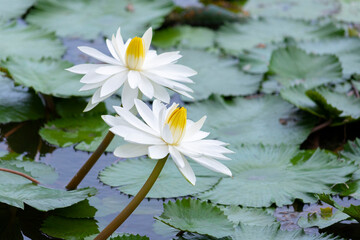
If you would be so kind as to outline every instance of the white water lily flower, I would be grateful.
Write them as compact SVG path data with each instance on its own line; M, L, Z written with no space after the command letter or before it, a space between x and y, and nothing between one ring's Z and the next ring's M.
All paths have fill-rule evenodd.
M157 55L156 51L149 49L152 38L152 28L148 29L141 38L137 37L130 39L124 44L119 27L116 36L113 35L111 40L107 39L106 42L108 49L112 56L110 57L93 48L84 46L78 48L80 51L104 63L102 64L82 64L72 67L66 70L79 74L85 74L79 82L86 84L79 90L82 91L97 89L91 99L84 111L89 111L102 101L109 97L123 87L122 92L122 104L126 109L131 109L134 104L134 99L138 98L139 90L150 99L154 97L164 102L168 103L170 98L168 93L165 88L167 88L186 96L192 98L188 93L193 90L181 83L194 83L189 78L197 73L190 68L176 63L182 56L177 52L168 52Z
M232 176L231 171L224 165L214 159L227 160L231 159L223 155L226 153L232 153L232 151L224 147L226 143L216 140L204 140L210 134L200 130L205 121L206 116L202 117L199 121L195 122L187 119L186 109L175 104L168 108L158 100L153 101L152 111L142 100L135 99L135 104L137 111L144 121L142 121L135 116L128 110L122 107L113 106L119 116L104 115L103 118L106 123L111 126L110 131L122 137L129 143L116 148L114 152L115 156L124 158L135 157L146 155L153 159L160 159L170 154L177 167L183 175L191 184L195 185L196 177L185 156L186 156L205 167L217 172Z

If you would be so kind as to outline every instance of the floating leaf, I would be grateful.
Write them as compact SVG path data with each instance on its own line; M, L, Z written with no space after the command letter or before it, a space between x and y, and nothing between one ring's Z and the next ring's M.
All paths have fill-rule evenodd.
M236 225L242 224L254 226L267 226L275 224L277 224L276 218L265 210L257 208L244 208L237 206L229 206L225 207L222 207L221 209L231 222L232 222Z
M197 181L195 186L190 185L180 173L170 158L147 196L150 198L170 198L191 195L208 190L218 182L219 178L213 176L211 172L197 165L192 165L192 167L197 176ZM113 187L117 187L122 192L131 195L135 195L143 185L156 165L156 160L141 158L139 159L132 159L118 162L102 171L99 175L100 180L104 183Z
M232 161L226 162L226 164L233 173L233 178L224 178L212 189L197 196L201 199L210 200L216 203L228 205L237 205L257 207L262 207L269 206L274 203L279 206L290 204L297 198L301 199L305 202L314 202L315 198L310 194L314 193L331 192L331 185L345 182L349 179L349 175L356 170L356 166L338 161L335 155L318 150L313 153L304 151L300 151L295 147L285 145L275 146L268 146L254 145L237 148L236 155L232 157Z
M335 18L336 19L342 21L356 23L360 23L360 2L356 0L340 0L341 7L340 8L340 12L334 16Z
M166 224L175 228L182 231L186 231L200 234L204 234L219 238L229 236L233 231L233 225L219 208L211 204L206 202L202 202L198 200L188 198L188 199L177 200L175 203L170 201L166 204L164 204L164 212L158 217L155 218L161 221Z
M0 15L0 19L10 19L19 17L27 11L27 9L31 7L35 2L35 0L0 0L0 6L4 6L1 9Z
M44 117L44 108L42 103L39 97L32 93L21 87L15 87L13 81L5 77L0 74L0 123L19 122L38 119Z
M46 218L43 223L41 227L41 231L50 236L62 239L81 240L88 236L99 233L97 223L95 219L86 219L68 218L57 216L51 216Z
M265 226L250 226L241 224L236 228L235 233L232 237L232 240L244 240L242 239L251 240L260 240L258 239L267 240L290 240L288 239L297 240L340 240L343 238L335 237L330 235L322 234L316 236L312 236L307 234L302 230L292 231L284 231L280 230L280 225L274 225L263 227Z
M178 27L173 27L157 31L156 31L152 41L152 44L157 47L164 48L176 47L199 48L206 48L214 46L215 38L215 32L207 28L202 27L180 26L176 26Z
M238 67L233 59L222 58L206 52L198 50L182 50L181 53L184 56L178 62L197 70L198 74L191 79L196 83L190 87L195 91L192 95L196 100L206 99L213 93L221 95L230 96L249 95L254 93L258 90L262 76L260 75L256 75L244 74ZM189 100L187 97L183 99Z
M332 83L342 81L342 69L341 64L336 56L332 55L323 55L307 54L304 50L291 46L290 47L282 48L273 51L270 62L269 69L270 73L274 74L275 79L285 86L297 85L301 83L308 89L327 83L332 82Z
M172 2L168 0L139 0L125 1L109 0L105 1L89 0L79 0L75 1L69 0L64 0L60 2L56 0L38 0L34 10L31 11L26 20L45 29L56 32L56 34L63 37L82 38L90 40L96 38L101 34L110 37L120 26L123 35L126 39L144 33L149 26L156 28L162 24L164 18L172 9Z
M332 14L338 10L340 6L336 0L304 0L300 1L292 0L250 0L245 6L244 10L249 12L252 16L281 17L300 19L313 20L319 18L328 16Z
M79 150L88 151L94 151L99 145L102 141L109 130L109 126L102 120L100 116L92 116L88 117L80 116L82 117L66 118L58 119L47 123L39 132L40 136L45 140L50 143L57 146L63 147L67 147L76 144L75 148ZM112 151L118 146L124 143L123 138L116 136L108 147L106 151Z
M146 236L135 235L129 234L125 234L123 235L109 238L111 239L109 240L148 240L150 239Z
M240 98L235 98L231 101L225 101L217 95L208 100L192 104L188 106L188 115L195 120L200 119L204 114L208 116L204 129L210 131L212 135L232 144L250 143L255 144L259 143L270 144L279 144L283 143L292 144L299 144L305 140L310 132L312 127L308 117L298 112L289 104L278 97L274 96L268 96L250 99Z
M357 138L353 141L348 141L347 144L344 145L344 150L339 154L344 157L351 161L353 161L358 164L360 164L360 139L358 138Z
M345 32L341 29L338 29L335 25L331 24L323 25L313 25L300 21L287 19L267 18L269 19L254 20L250 20L244 23L227 24L219 29L217 41L221 48L222 48L228 53L234 55L240 54L242 50L251 48L260 45L266 45L275 42L281 42L286 37L291 37L297 40L305 40L339 36L343 36Z
M62 208L70 206L85 199L85 198L96 193L96 190L92 188L87 188L71 191L60 190L47 188L40 186L32 184L1 184L0 189L0 202L2 202L15 207L23 209L25 204L35 208L41 211L45 211L52 210L58 208Z
M6 23L0 21L0 60L4 60L8 57L19 57L36 59L40 59L44 57L59 58L62 56L65 50L62 45L60 40L56 38L54 34L41 30L36 27L32 26L22 26L19 24L14 23L16 22Z
M305 228L313 227L315 226L321 229L322 229L349 218L350 217L346 214L340 211L336 211L336 212L327 218L322 217L321 215L315 212L313 213L309 213L307 217L300 217L297 223L300 227Z
M87 199L85 200L77 203L71 206L64 208L59 208L52 211L51 214L64 217L67 218L75 218L79 219L84 218L92 218L94 217L97 210L97 209L89 204L89 200Z
M79 92L79 90L82 86L79 76L64 70L72 66L72 64L68 62L59 60L52 60L48 59L39 61L30 60L18 58L12 58L2 64L9 72L15 81L15 82L34 89L36 91L41 93L58 97L83 96L88 96L92 94L91 92Z
M335 202L330 195L324 194L319 194L318 197L320 200L336 208L340 211L344 213L353 218L359 222L360 222L360 204L359 206L355 206L351 204L349 207L344 207Z

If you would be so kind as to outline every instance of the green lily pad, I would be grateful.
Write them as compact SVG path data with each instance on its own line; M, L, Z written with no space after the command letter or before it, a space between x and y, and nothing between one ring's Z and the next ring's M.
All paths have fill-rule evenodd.
M335 19L346 22L356 23L360 23L360 2L356 0L340 0L341 7L340 8L340 12L335 15Z
M21 87L15 87L13 81L5 77L0 74L0 123L19 122L38 119L44 117L44 108L40 98L33 93L28 91Z
M170 158L168 160L151 190L147 195L148 198L170 198L191 195L208 190L218 182L219 178L207 169L195 164L191 164L192 167L197 177L197 181L195 186L189 184L181 174ZM100 172L99 177L102 182L112 187L117 187L122 192L131 195L135 195L143 185L149 176L156 164L156 160L144 158L132 159L118 162Z
M229 236L233 231L233 223L230 222L222 211L217 207L211 204L206 202L202 202L198 200L188 198L188 199L177 200L175 203L170 201L166 204L164 204L164 212L158 217L154 217L158 220L170 226L182 231L186 231L195 233L200 234L204 234L219 238Z
M225 163L233 173L233 178L223 178L215 187L208 191L197 195L200 199L209 200L216 203L228 205L238 205L256 207L268 207L274 203L278 206L290 204L297 198L301 199L305 202L313 202L317 200L311 194L316 193L331 192L331 186L338 183L344 183L350 178L350 174L357 170L356 166L346 163L338 161L336 155L320 150L314 152L300 151L296 147L284 145L276 146L269 146L253 145L238 148L231 161Z
M83 96L88 96L92 94L91 92L79 92L79 89L84 85L80 83L80 77L65 70L73 65L67 61L45 59L40 61L29 60L18 58L12 58L2 64L2 66L6 68L16 83L32 88L36 91L41 93L58 97Z
M290 240L288 239L297 240L341 240L342 238L324 234L316 235L312 236L307 234L302 230L292 231L282 231L279 225L263 226L252 226L244 225L240 224L236 229L234 235L232 236L232 240L244 240L242 239L251 240L256 240L260 239L265 240Z
M332 14L337 11L340 7L337 0L332 0L319 1L307 0L298 1L294 0L251 0L245 5L244 10L248 11L253 16L279 17L312 20L319 18L328 16Z
M313 213L309 213L307 217L300 217L297 223L300 227L304 228L308 228L316 226L317 227L321 229L328 227L338 222L348 219L349 217L348 215L340 211L337 211L330 216L325 218L318 213L317 212Z
M209 116L204 127L205 131L209 131L214 136L235 145L243 143L254 144L260 143L269 144L279 144L283 143L292 144L300 144L306 139L312 128L311 118L304 114L296 111L292 105L275 96L267 96L251 99L239 98L235 98L231 101L225 101L218 96L214 96L208 100L188 105L188 116L195 121L205 115Z
M319 39L338 36L344 36L344 30L337 28L334 24L320 25L314 25L301 21L288 19L266 18L268 19L250 20L243 23L239 23L227 24L220 28L217 39L218 45L228 53L234 55L240 54L242 50L252 48L258 45L282 42L285 37L291 37L297 40L302 40Z
M257 208L245 208L237 206L228 206L226 207L222 207L220 208L228 218L228 219L236 225L242 224L254 226L269 226L274 224L278 224L275 217L267 211L263 209Z
M196 70L199 73L192 78L195 84L193 85L188 85L195 91L191 95L197 100L207 99L212 93L227 96L249 95L255 93L259 88L262 75L252 75L243 73L238 67L235 61L232 59L220 57L216 55L198 50L181 50L181 54L184 56L178 62ZM190 99L184 97L185 101Z
M301 83L308 89L330 82L332 83L342 81L342 68L339 59L334 55L323 55L309 54L302 50L296 47L290 46L291 47L281 48L273 51L270 62L269 69L270 73L274 74L273 78L280 82L282 85L287 86L296 85Z
M214 46L215 38L215 32L207 28L202 27L180 26L176 26L178 27L173 27L157 31L156 31L152 41L152 44L157 47L164 48L176 47L197 48L208 48Z
M48 142L54 145L62 147L67 147L76 144L75 149L94 152L109 131L109 126L102 120L100 116L78 116L80 117L66 118L59 119L52 121L48 122L44 127L40 129L39 133L42 138ZM115 136L114 138L106 150L106 151L110 152L114 150L118 145L124 144L124 140L120 136Z
M34 26L22 26L13 22L7 23L0 21L0 60L4 60L8 57L20 57L25 58L40 59L46 57L56 58L60 58L64 54L65 50L60 40L56 38L53 33L49 33Z
M123 235L110 238L110 240L149 240L149 237L145 236L135 235L129 234L125 234Z
M35 2L35 0L0 0L0 6L3 6L0 13L0 19L10 19L19 17L27 11L27 9L31 7Z
M120 26L123 35L125 39L138 35L142 35L148 27L152 26L155 29L161 25L166 15L172 10L173 6L172 2L168 0L140 0L124 1L110 0L106 1L88 0L79 0L75 1L69 0L65 0L60 2L55 0L38 0L37 3L26 19L26 21L39 26L45 29L56 32L57 36L88 39L87 40L95 39L101 34L110 37Z
M355 219L356 221L360 222L360 204L359 206L355 206L351 204L349 207L344 207L335 202L330 195L324 194L319 194L318 197L320 200L336 208L340 211Z
M66 218L74 218L78 219L85 218L92 218L94 217L97 210L97 209L89 204L89 200L87 199L85 200L77 203L71 206L64 208L59 208L52 211L51 210L51 214L52 214Z
M91 195L94 195L97 191L93 188L86 188L72 191L68 191L48 188L32 184L1 184L0 189L0 202L19 208L24 209L24 203L41 211L45 211L52 210L58 208L62 208L70 206L85 199L86 198Z
M357 138L353 141L348 141L347 144L344 145L344 150L340 152L341 156L351 161L353 161L357 164L360 164L360 139L358 138Z

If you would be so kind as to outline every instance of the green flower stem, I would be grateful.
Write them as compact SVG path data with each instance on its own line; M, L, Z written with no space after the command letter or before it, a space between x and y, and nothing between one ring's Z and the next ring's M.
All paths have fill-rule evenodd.
M114 137L113 133L109 131L101 143L95 151L80 169L68 184L67 183L66 189L69 190L73 190L77 188L77 187L90 170L107 148Z
M38 183L40 182L30 176L27 175L21 172L9 169L4 168L0 168L0 171L8 172L14 174L21 176L28 179L29 180L36 184L40 184Z
M158 161L152 172L147 180L143 186L140 190L135 196L132 200L114 220L96 237L95 236L94 240L105 240L126 220L137 207L146 196L147 194L150 190L157 179L165 164L168 157L167 155L165 158L158 160Z

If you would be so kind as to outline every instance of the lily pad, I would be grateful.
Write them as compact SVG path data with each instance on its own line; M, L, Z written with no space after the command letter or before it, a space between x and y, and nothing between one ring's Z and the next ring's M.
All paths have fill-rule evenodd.
M239 23L227 24L220 28L217 39L218 45L228 53L234 55L240 54L242 50L252 48L258 45L266 45L273 42L275 43L282 42L285 37L291 37L297 40L302 40L319 39L338 36L344 36L344 30L337 28L334 24L318 25L311 24L301 21L289 19L267 18L268 19L253 20L249 20L243 23Z
M44 108L40 98L33 93L28 91L24 88L20 87L15 87L13 81L0 74L0 123L19 122L38 119L44 117Z
M304 0L300 1L292 0L251 0L245 5L244 10L248 11L253 16L279 17L312 20L319 18L328 16L332 14L337 11L340 7L338 1L334 0Z
M334 55L325 55L307 54L304 50L291 46L290 47L282 48L273 51L269 67L269 72L275 75L273 77L283 85L288 86L302 84L308 89L330 82L332 83L342 81L342 68L339 59Z
M348 219L349 217L348 215L340 211L335 211L337 212L330 214L332 215L328 217L324 217L320 214L316 212L312 213L309 213L307 217L300 217L298 221L298 225L303 228L307 228L316 226L317 227L321 229L328 227L338 222Z
M353 161L357 164L360 164L360 139L358 138L357 138L353 141L348 141L347 144L344 145L344 150L340 152L341 156L351 161Z
M267 96L251 99L239 98L235 98L231 101L226 101L218 96L215 96L205 101L195 103L188 106L188 114L190 118L195 120L200 119L204 114L208 116L204 129L212 133L212 135L232 144L239 144L243 143L254 144L260 143L269 144L279 144L283 143L292 144L300 144L306 139L312 128L311 118L303 113L297 112L295 108L290 104L284 101L280 97L272 96Z
M141 34L149 27L157 28L161 25L166 15L172 10L173 6L172 1L166 0L140 0L124 1L110 0L106 1L88 0L79 0L75 1L69 0L65 0L60 2L56 0L38 0L37 3L26 19L30 23L37 25L45 29L55 32L59 36L64 37L81 38L89 40L97 38L101 34L110 37L120 27L123 34L126 38Z
M168 160L151 190L146 196L150 198L171 198L196 194L197 193L206 191L212 187L218 182L219 178L208 170L195 164L191 164L192 167L197 177L197 181L195 186L189 184L180 173L170 158ZM100 172L99 177L102 182L112 187L117 187L122 192L131 195L135 195L143 185L149 176L156 164L156 160L141 158L139 159L132 159L118 162Z
M49 33L34 26L25 26L18 24L14 22L7 23L0 21L0 60L4 60L8 57L20 57L25 58L40 59L45 57L54 58L60 58L64 54L65 50L60 40L56 38L53 33Z
M314 193L330 193L332 185L346 182L357 168L353 165L338 161L336 155L320 150L314 152L300 151L295 147L285 145L275 146L269 146L253 145L238 148L231 161L225 163L232 170L233 178L224 178L212 189L197 196L201 199L210 200L216 203L228 205L238 205L256 207L268 207L274 203L278 206L290 204L297 198L301 199L305 202L314 202L317 200L311 195Z
M275 217L266 210L258 208L245 208L237 206L229 206L225 207L221 207L221 209L231 222L232 222L236 225L242 224L254 226L269 226L274 224L278 224Z
M110 240L148 240L150 239L146 236L135 235L129 234L125 234L123 235L110 238Z
M198 50L181 50L181 54L184 56L178 62L197 70L198 74L192 78L195 84L190 86L195 92L191 95L197 100L207 99L212 93L227 96L249 95L255 93L259 88L262 75L252 75L243 73L238 67L235 60L218 56L210 53ZM185 101L190 99L184 97Z
M360 222L360 205L356 206L352 205L352 204L348 207L344 207L335 202L330 195L324 194L319 194L318 196L320 200L336 208L340 211L355 219L356 221Z
M195 48L201 48L199 49L213 47L215 42L215 32L207 28L202 27L180 26L176 26L178 27L173 27L157 31L156 32L153 38L152 43L154 46L162 48L178 47Z
M206 202L202 202L198 200L188 198L188 199L177 200L175 203L170 201L166 204L164 204L164 212L159 217L155 217L156 219L161 221L166 224L179 230L200 234L204 234L219 238L229 236L233 231L233 223L230 222L222 211L217 207L211 204Z
M67 147L76 144L75 149L94 152L109 131L109 126L102 120L100 116L78 116L80 117L66 118L58 119L47 123L39 132L40 136L45 140L50 143L57 146L63 147ZM106 151L111 152L118 146L124 143L124 141L121 137L115 136L115 137L110 144L106 150Z
M87 188L71 191L60 190L48 188L32 184L1 184L0 189L0 201L9 205L19 208L24 209L24 204L26 204L37 209L41 211L45 211L52 210L58 208L62 208L70 206L74 204L83 200L89 196L94 195L97 191L93 188Z
M346 22L356 23L360 23L360 2L356 0L341 0L339 1L341 5L339 13L334 16L336 18L335 19Z
M0 0L0 6L3 6L0 13L0 19L10 19L19 17L27 11L27 9L31 7L35 2L35 0Z
M16 83L32 88L36 91L41 93L58 97L83 96L88 96L92 94L91 92L79 92L79 90L82 86L79 76L64 70L72 66L72 64L66 61L45 59L40 61L29 60L18 58L12 58L2 64L2 66L6 68Z

